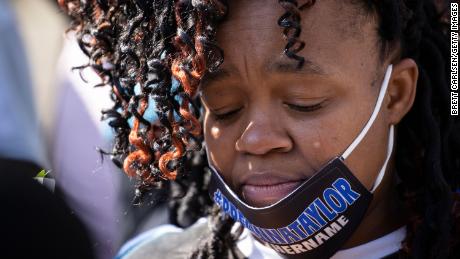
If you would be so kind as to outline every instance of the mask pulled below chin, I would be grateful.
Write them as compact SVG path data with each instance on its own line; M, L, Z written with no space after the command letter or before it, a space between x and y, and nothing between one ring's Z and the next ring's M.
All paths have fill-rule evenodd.
M394 125L390 127L386 159L370 191L364 186L360 182L347 167L344 162L365 136L375 120L381 107L392 71L392 65L390 65L386 72L374 110L369 120L355 139L343 153L330 161L312 177L304 182L295 190L279 201L272 205L260 208L250 206L240 199L225 182L215 168L211 165L211 178L209 190L211 197L224 213L247 228L257 240L274 250L283 257L290 258L328 258L338 251L358 227L372 200L372 194L379 185L385 174L386 168L393 149L394 133Z

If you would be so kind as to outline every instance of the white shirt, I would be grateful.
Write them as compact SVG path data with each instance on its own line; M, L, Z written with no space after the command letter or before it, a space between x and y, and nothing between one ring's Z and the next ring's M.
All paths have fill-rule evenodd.
M364 244L348 249L341 250L331 257L331 259L353 259L358 258L375 259L384 257L393 254L401 249L401 244L406 235L406 227L402 227L384 236ZM150 244L163 235L170 233L179 233L183 231L181 228L167 224L152 229L142 234L127 242L120 250L116 258L119 259L127 258L131 253L141 246L146 244ZM281 259L281 257L273 250L256 241L247 229L245 229L242 234L240 239L237 244L238 247L245 257L252 259ZM206 218L201 218L196 224L206 223Z
M401 249L401 244L406 235L406 227L402 227L386 235L372 241L352 248L341 250L331 257L331 259L339 259L362 258L371 259L384 257L393 254ZM238 247L247 258L254 259L278 259L282 258L273 250L265 246L258 242L250 235L249 231L245 229L242 235L242 239L237 243Z

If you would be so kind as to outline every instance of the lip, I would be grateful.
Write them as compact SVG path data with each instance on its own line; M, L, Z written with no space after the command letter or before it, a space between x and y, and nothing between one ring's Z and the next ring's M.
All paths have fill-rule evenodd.
M271 205L279 201L293 191L305 181L305 179L287 177L272 173L258 173L256 174L252 174L246 175L245 179L241 182L240 189L241 196L249 205L257 207L263 207Z

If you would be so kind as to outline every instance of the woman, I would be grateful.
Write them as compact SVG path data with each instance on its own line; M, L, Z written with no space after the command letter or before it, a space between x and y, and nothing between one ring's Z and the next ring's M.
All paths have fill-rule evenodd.
M348 258L359 256L366 258L393 257L437 258L454 257L458 247L458 209L455 205L455 191L459 186L459 121L449 113L449 51L445 18L446 6L438 1L355 1L268 1L70 1L60 0L61 7L73 18L81 47L90 58L90 64L111 88L115 107L102 113L116 131L112 158L128 175L139 179L138 197L151 188L168 188L171 193L171 220L176 224L185 228L204 216L208 217L185 230L158 228L142 239L142 244L131 246L120 253L120 257L133 258L152 257L233 258L237 257ZM154 121L145 118L154 111L158 117ZM207 198L209 191L216 206Z

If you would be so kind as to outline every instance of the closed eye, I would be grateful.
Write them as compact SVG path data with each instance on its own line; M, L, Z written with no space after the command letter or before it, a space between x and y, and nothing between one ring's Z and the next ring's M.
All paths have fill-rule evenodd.
M317 110L321 108L322 108L322 102L317 104L308 106L302 106L293 104L289 104L287 102L286 104L290 109L301 112L312 112Z
M238 108L240 109L237 109L221 114L214 113L213 116L214 114L215 119L219 121L220 120L224 120L229 119L234 115L238 113L242 108Z

